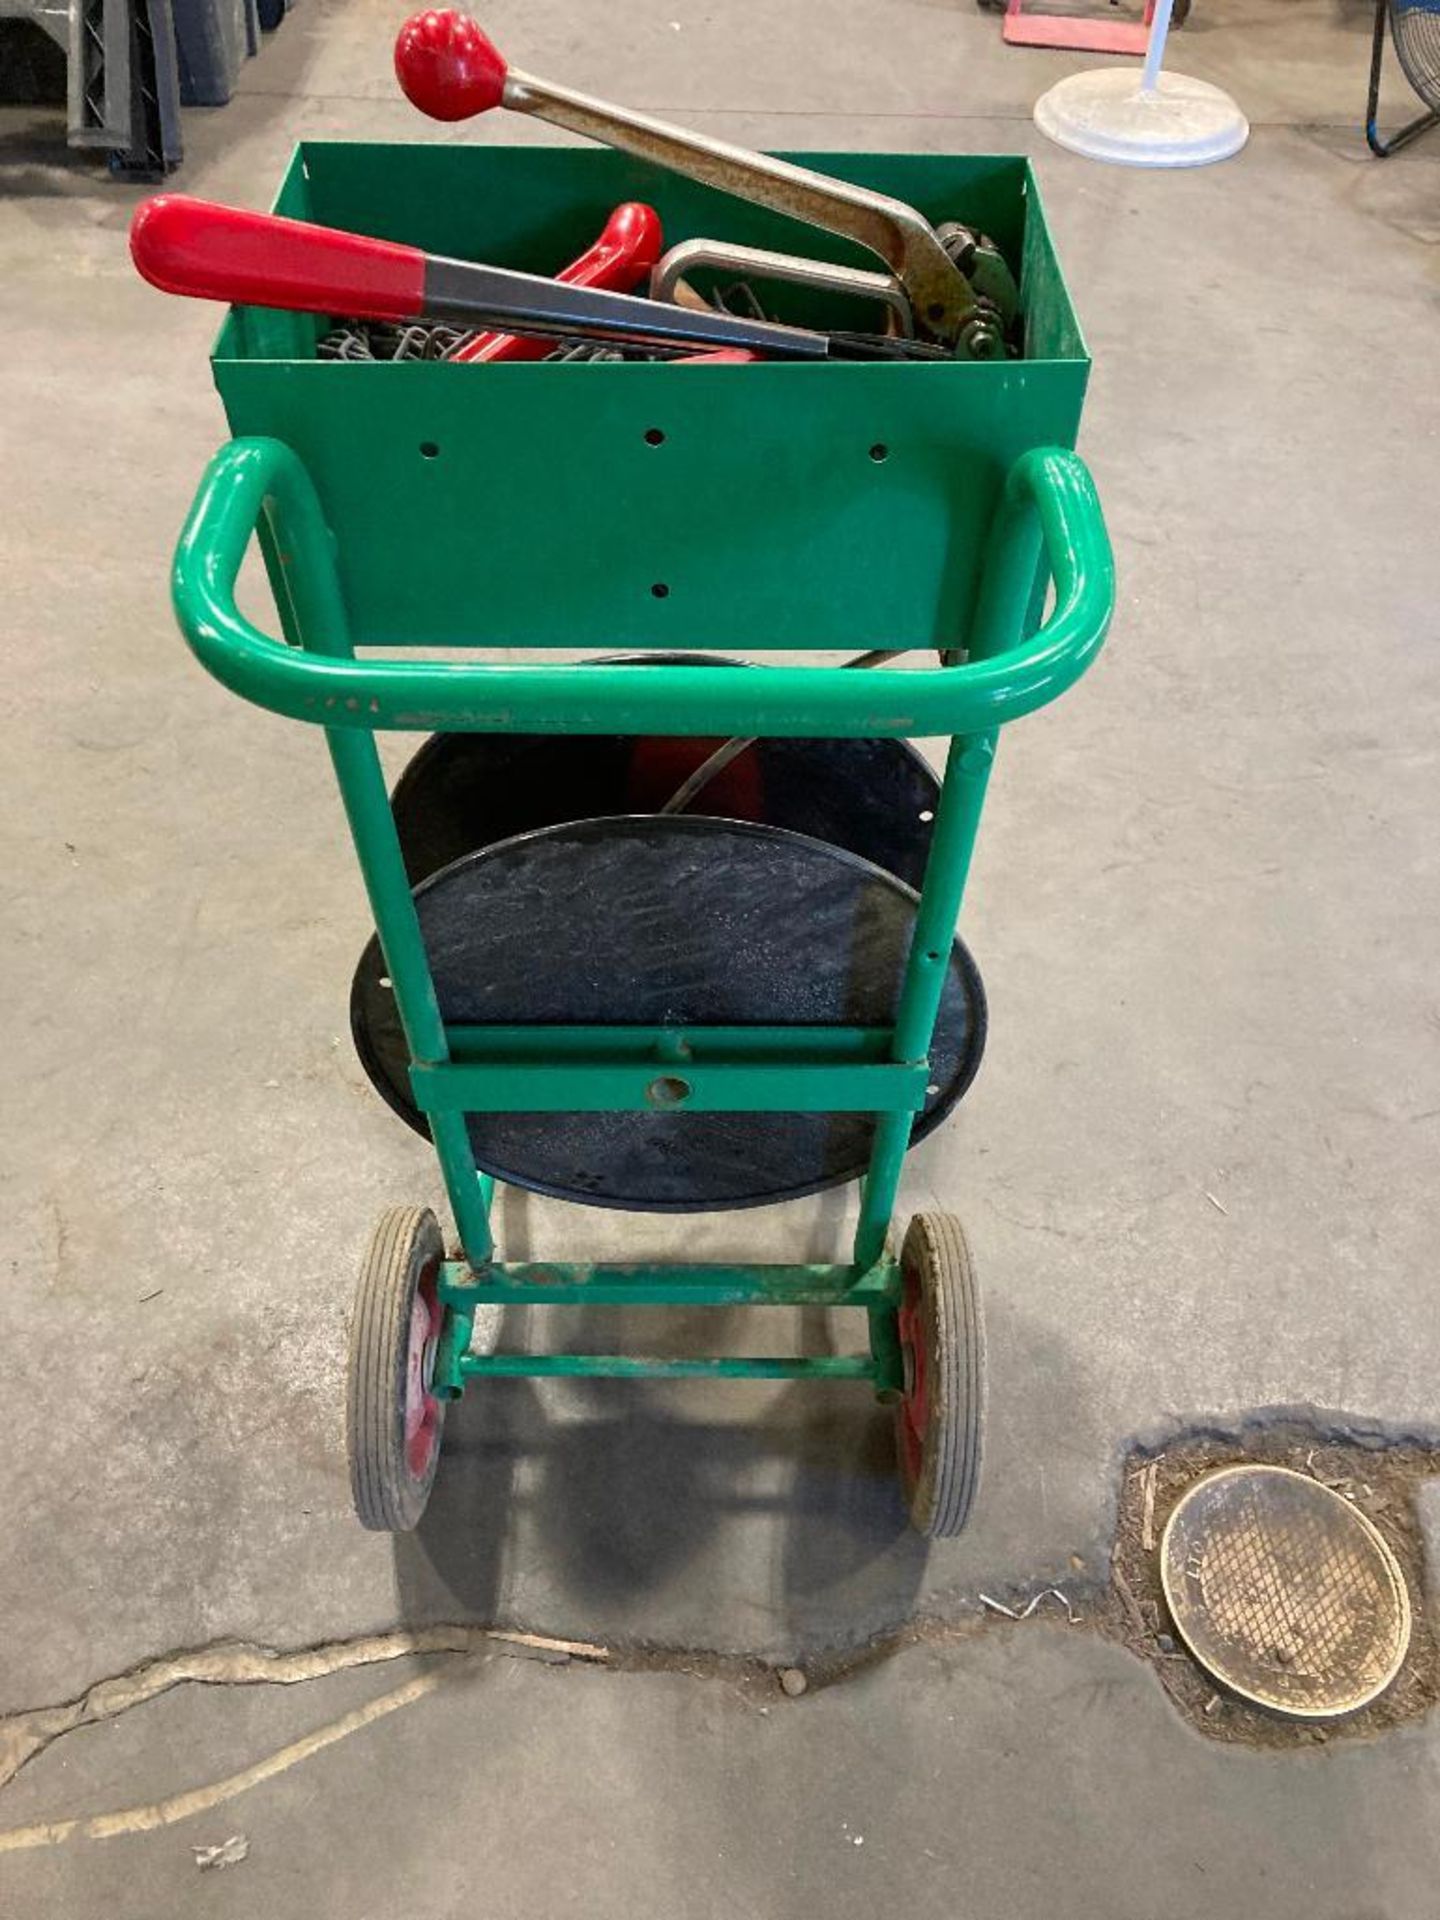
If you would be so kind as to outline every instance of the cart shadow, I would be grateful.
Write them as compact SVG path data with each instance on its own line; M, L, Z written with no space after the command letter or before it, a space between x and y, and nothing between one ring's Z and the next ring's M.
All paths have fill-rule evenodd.
M896 1481L891 1417L855 1387L799 1381L783 1388L716 1382L576 1378L542 1382L503 1378L475 1383L449 1411L437 1480L419 1529L395 1539L395 1576L400 1616L415 1625L460 1619L529 1627L567 1635L749 1647L756 1638L794 1648L851 1643L910 1618L925 1570L928 1546L908 1525ZM693 1353L755 1350L787 1336L796 1352L827 1354L856 1341L856 1317L822 1310L550 1308L507 1312L497 1330L505 1349ZM830 1261L848 1235L845 1195L835 1188L815 1197L800 1258ZM530 1195L506 1187L503 1238L510 1258L533 1258Z
M395 1542L397 1594L402 1617L414 1624L455 1619L521 1625L573 1635L745 1647L759 1631L767 1643L795 1648L851 1643L910 1617L926 1566L927 1546L908 1526L895 1481L891 1419L858 1393L805 1383L760 1396L752 1389L687 1387L681 1396L657 1381L572 1381L536 1386L508 1380L490 1382L451 1409L436 1487L419 1530ZM806 1351L825 1351L829 1324L819 1312L802 1316ZM613 1320L589 1329L592 1340L613 1337Z
M413 1533L394 1536L396 1594L400 1618L412 1626L462 1620L499 1624L508 1617L501 1593L510 1536L516 1524L516 1483L522 1465L544 1447L545 1424L537 1395L525 1380L497 1380L450 1407L446 1420L443 1451L433 1491L419 1526Z

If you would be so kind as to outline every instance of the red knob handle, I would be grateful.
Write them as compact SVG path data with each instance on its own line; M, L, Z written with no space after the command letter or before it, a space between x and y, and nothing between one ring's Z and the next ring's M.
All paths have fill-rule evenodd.
M502 104L507 68L503 57L473 18L457 9L431 9L412 16L401 28L396 41L394 59L398 81L407 98L426 115L444 121L467 119Z

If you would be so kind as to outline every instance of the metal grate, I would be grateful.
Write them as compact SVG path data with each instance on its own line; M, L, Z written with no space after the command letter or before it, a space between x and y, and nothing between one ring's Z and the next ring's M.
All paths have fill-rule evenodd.
M1338 1494L1303 1474L1271 1466L1241 1466L1207 1475L1186 1492L1170 1517L1161 1545L1161 1579L1177 1628L1197 1660L1229 1689L1257 1703L1297 1717L1326 1717L1352 1712L1376 1698L1395 1678L1409 1645L1410 1611L1404 1576L1388 1546L1370 1522Z
M1440 123L1440 0L1376 0L1365 127L1367 143L1375 156L1385 158ZM1428 111L1384 136L1379 125L1380 96L1387 19L1398 60L1415 93L1426 103Z
M1391 34L1397 58L1413 89L1432 111L1440 110L1440 0L1389 0Z

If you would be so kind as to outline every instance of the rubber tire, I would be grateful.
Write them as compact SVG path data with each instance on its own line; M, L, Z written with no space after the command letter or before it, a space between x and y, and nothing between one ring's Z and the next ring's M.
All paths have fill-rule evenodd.
M405 1399L412 1304L422 1280L443 1258L443 1241L434 1213L422 1207L395 1207L382 1214L363 1259L351 1328L347 1382L347 1447L354 1507L362 1525L373 1531L404 1532L415 1528L427 1504L440 1454L445 1402L439 1402L439 1428L426 1473L418 1478L410 1471L405 1451Z
M973 1261L960 1221L949 1213L926 1213L912 1217L902 1246L901 1267L907 1286L914 1282L925 1336L928 1418L917 1476L911 1480L899 1427L906 1415L903 1403L897 1407L897 1455L911 1523L919 1533L932 1539L958 1536L968 1521L978 1489L982 1461L986 1392L986 1360L983 1316Z

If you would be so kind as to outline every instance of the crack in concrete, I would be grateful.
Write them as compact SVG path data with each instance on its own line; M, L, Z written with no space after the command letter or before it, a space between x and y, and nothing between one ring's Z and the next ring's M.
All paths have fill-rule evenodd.
M397 1629L286 1650L231 1639L150 1659L95 1683L70 1701L14 1712L0 1719L0 1791L49 1746L70 1733L115 1719L179 1686L299 1685L346 1671L409 1657L458 1656L471 1666L497 1654L564 1666L574 1662L618 1672L671 1673L721 1682L749 1701L834 1685L913 1647L954 1644L987 1628L1010 1627L1020 1614L996 1620L981 1611L958 1620L918 1619L856 1648L818 1658L804 1670L805 1686L793 1688L794 1664L680 1648L618 1647L510 1629L460 1623ZM76 1837L105 1838L151 1830L214 1807L436 1689L445 1676L432 1670L234 1775L145 1806L0 1831L0 1853L58 1844ZM1096 1626L1099 1620L1078 1615L1065 1598L1069 1626ZM1056 1589L1047 1584L1036 1601Z
M0 1790L51 1743L82 1727L110 1721L180 1685L238 1686L300 1684L351 1669L414 1656L459 1655L462 1669L473 1670L493 1655L519 1657L556 1665L577 1662L614 1671L677 1673L704 1680L717 1679L750 1702L755 1693L790 1695L845 1679L909 1647L955 1642L987 1624L980 1613L960 1623L919 1622L811 1668L800 1688L793 1685L794 1668L778 1668L757 1659L668 1649L622 1649L517 1630L458 1625L396 1630L282 1652L256 1644L228 1641L151 1660L101 1681L70 1701L0 1718ZM438 1690L455 1670L429 1670L228 1776L143 1805L0 1830L0 1855L57 1846L78 1838L99 1840L153 1831L208 1812Z
M80 1728L111 1720L187 1682L209 1686L296 1685L351 1669L411 1656L497 1652L561 1662L574 1659L602 1664L611 1658L609 1650L596 1644L503 1629L461 1625L401 1629L282 1651L251 1642L224 1641L143 1661L122 1673L99 1680L71 1701L17 1712L0 1719L0 1791L11 1782L25 1765L59 1738Z
M407 1683L274 1752L236 1774L155 1802L92 1816L81 1816L0 1831L0 1855L60 1845L74 1838L104 1839L153 1831L210 1810L289 1769L387 1715L412 1704L438 1687L442 1675L432 1672L419 1675Z

